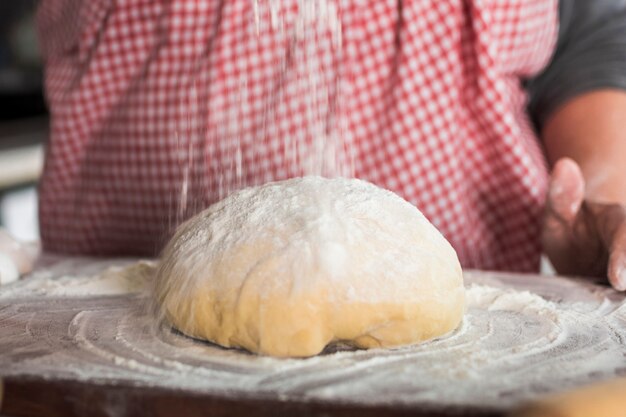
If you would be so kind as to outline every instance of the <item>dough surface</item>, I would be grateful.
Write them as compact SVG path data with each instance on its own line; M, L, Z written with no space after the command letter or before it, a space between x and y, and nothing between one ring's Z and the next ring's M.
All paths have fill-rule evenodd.
M241 347L253 352L274 356L305 357L320 353L330 342L339 341L363 348L398 346L417 343L443 335L455 329L463 317L465 299L461 267L453 248L416 208L395 194L360 180L304 177L243 189L213 205L181 225L163 252L157 275L154 297L162 316L183 333L227 347Z

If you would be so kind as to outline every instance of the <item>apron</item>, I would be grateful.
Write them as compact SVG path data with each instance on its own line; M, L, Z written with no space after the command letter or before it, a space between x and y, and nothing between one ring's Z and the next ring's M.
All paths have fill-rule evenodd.
M40 225L43 247L47 251L96 255L156 255L179 223L236 189L251 185L308 174L355 176L393 191L418 207L455 247L464 268L537 271L540 254L540 221L546 193L548 173L542 148L526 113L526 96L520 81L543 70L554 50L558 29L558 1L547 0L41 0L37 20L46 69L45 83L51 114L51 132L40 189Z

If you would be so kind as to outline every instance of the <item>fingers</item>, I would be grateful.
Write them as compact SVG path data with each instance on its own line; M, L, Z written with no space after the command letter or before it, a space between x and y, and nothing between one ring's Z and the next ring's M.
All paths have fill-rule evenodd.
M604 247L608 254L607 272L609 281L614 288L621 291L626 290L626 207L618 204L611 204L587 202L587 208L594 218L595 226Z
M610 249L610 253L608 267L608 279L612 286L617 290L622 291L626 291L626 215L624 215L623 220L617 231L613 233L612 241L609 247Z
M621 249L617 249L613 251L609 259L608 274L609 281L614 288L619 291L626 291L626 246L621 245Z
M585 182L579 167L572 159L562 158L555 164L551 177L543 227L542 242L546 253L559 273L596 276L607 274L609 281L616 290L626 291L626 206L587 200L583 206L585 195Z
M31 272L39 251L39 245L35 243L26 243L18 241L11 236L10 234L3 230L0 230L0 253L2 257L0 264L4 265L4 271L5 281L7 276L12 276L12 273L7 272L8 265L9 261L14 264L18 274L21 275Z
M544 251L557 271L562 274L572 274L579 273L579 258L571 256L578 250L577 239L583 238L588 234L584 224L579 221L577 226L577 219L584 197L584 191L585 183L578 165L572 159L564 158L556 162L551 176L545 213L543 218L542 233L542 242Z
M550 180L547 206L548 204L548 216L551 216L561 224L572 225L584 199L585 182L581 171L577 163L568 158L562 158L555 165Z
M15 281L19 279L19 272L14 262L9 256L4 253L0 253L0 286L8 284Z

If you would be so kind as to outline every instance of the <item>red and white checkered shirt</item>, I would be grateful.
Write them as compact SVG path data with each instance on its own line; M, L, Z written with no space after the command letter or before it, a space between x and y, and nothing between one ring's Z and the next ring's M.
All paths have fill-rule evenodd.
M519 79L538 73L549 62L557 37L558 7L557 0L160 0L42 0L37 18L46 66L46 89L51 112L51 134L40 192L40 220L44 249L59 252L106 255L157 254L177 224L236 188L303 174L300 152L315 134L339 131L342 149L350 149L353 175L394 191L418 207L451 242L465 267L529 271L539 268L539 225L547 184L547 171L541 146L525 112L526 96ZM313 4L341 33L319 24L314 35L307 31L298 11Z

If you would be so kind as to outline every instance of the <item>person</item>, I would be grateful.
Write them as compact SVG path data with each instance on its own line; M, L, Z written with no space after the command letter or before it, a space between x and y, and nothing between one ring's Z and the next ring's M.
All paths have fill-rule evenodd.
M46 70L46 89L51 115L51 131L40 189L40 226L45 251L88 255L156 255L179 223L231 191L244 186L306 174L303 162L319 135L336 139L339 158L349 158L350 174L396 192L424 212L455 248L464 267L516 271L538 271L542 247L559 273L607 277L616 290L626 290L626 144L622 126L626 115L626 3L616 0L512 0L507 2L468 0L309 0L89 0L41 0L37 23Z

